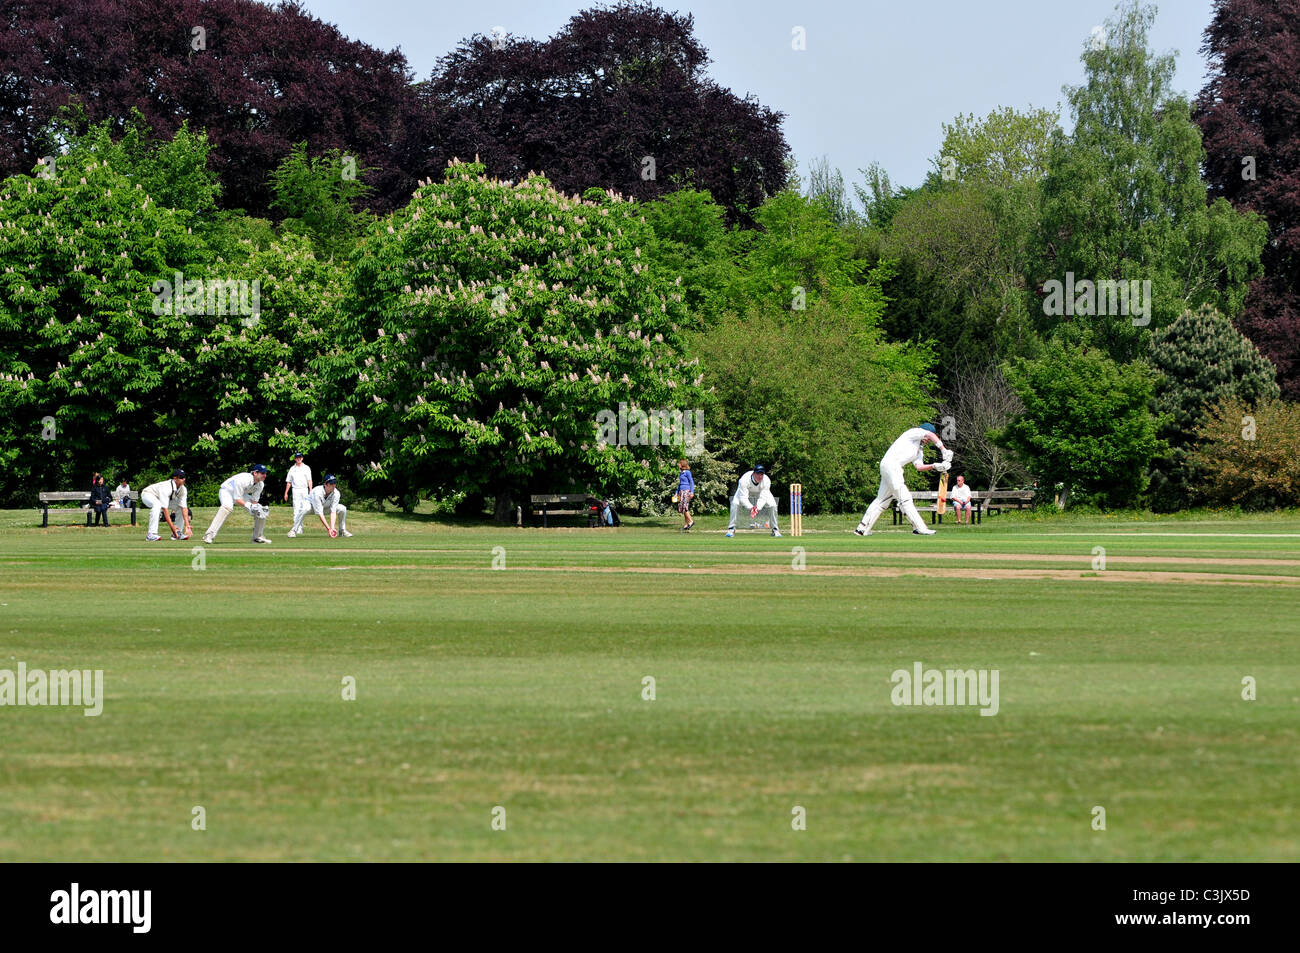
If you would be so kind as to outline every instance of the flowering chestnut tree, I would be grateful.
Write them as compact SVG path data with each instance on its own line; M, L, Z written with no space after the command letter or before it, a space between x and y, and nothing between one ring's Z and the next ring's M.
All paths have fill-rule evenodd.
M517 183L488 180L480 163L451 163L441 183L423 183L407 207L378 222L358 258L345 295L338 350L320 361L323 392L337 431L348 435L361 483L377 494L411 501L420 493L494 498L497 519L509 518L516 499L525 493L587 489L614 492L660 470L678 435L643 433L623 441L598 439L600 414L626 405L644 410L694 411L703 403L700 368L684 356L681 331L686 312L675 277L657 273L644 253L653 237L636 203L593 188L583 197L561 194L537 174Z

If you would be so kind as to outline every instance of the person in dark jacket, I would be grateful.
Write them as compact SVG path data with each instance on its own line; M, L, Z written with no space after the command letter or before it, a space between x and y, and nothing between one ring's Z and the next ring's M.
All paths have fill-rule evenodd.
M95 514L94 525L99 525L102 518L102 526L109 527L108 512L111 501L111 492L105 483L104 477L99 473L95 473L92 482L90 504L91 509Z

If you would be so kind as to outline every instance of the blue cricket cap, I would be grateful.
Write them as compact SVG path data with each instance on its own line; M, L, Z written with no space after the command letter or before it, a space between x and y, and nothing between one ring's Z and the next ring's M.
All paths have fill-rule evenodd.
M937 433L936 427L931 423L927 423L920 424L920 429L926 430L932 433Z

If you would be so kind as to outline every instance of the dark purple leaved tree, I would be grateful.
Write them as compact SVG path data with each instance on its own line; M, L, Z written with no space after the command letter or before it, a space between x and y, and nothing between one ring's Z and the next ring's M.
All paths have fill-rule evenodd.
M384 52L347 38L293 2L270 6L248 0L0 0L0 176L30 172L39 157L54 147L47 139L49 123L63 104L80 102L89 121L125 121L136 108L159 136L171 136L183 120L207 131L213 145L211 161L223 184L222 204L265 215L269 204L268 175L296 142L306 140L313 154L336 148L356 157L358 167L374 167L372 205L381 210L406 203L417 179L407 157L406 131L419 123L419 106L405 59L400 52Z
M707 77L708 53L693 34L693 19L641 3L624 3L612 8L587 10L573 17L559 33L545 41L478 35L467 40L440 62L421 92L433 115L425 175L443 167L449 158L479 156L493 176L517 180L531 171L543 171L558 189L572 193L597 185L640 199L649 199L684 185L707 189L735 220L786 185L789 148L781 130L782 115L721 87Z
M1203 50L1209 57L1212 74L1196 103L1196 119L1202 130L1206 154L1206 177L1214 194L1225 196L1238 208L1256 210L1270 222L1270 240L1263 253L1264 275L1254 282L1238 323L1240 328L1275 365L1284 396L1300 400L1300 0L1217 0L1214 17L1206 31Z

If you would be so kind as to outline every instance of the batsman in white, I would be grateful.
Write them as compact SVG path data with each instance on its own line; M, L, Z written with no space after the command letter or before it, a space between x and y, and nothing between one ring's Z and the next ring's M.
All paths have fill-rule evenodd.
M309 466L305 464L302 451L294 455L294 463L287 472L284 499L287 503L291 488L293 495L293 525L287 537L293 538L302 532L302 523L306 514L311 508L309 496L313 488L312 472Z
M953 454L942 443L933 424L925 423L920 426L906 431L896 439L886 452L880 463L881 480L877 496L854 531L859 536L871 535L872 527L891 500L896 499L901 510L913 527L913 533L920 535L933 535L935 531L926 527L912 500L911 494L905 482L903 468L910 462L920 471L934 470L945 473L950 467ZM942 452L942 461L934 464L924 463L923 450L926 443L933 443Z
M150 515L146 539L150 541L160 541L158 530L160 518L165 518L171 530L174 539L188 539L192 533L189 510L187 503L186 475L183 470L175 469L169 479L150 485L141 492L141 504L149 509ZM184 536L179 534L170 514L170 509L173 504L177 504L184 519Z
M748 509L751 517L758 518L770 523L772 537L781 537L777 523L777 503L771 491L771 482L762 465L758 465L740 477L736 491L731 501L729 526L726 532L727 539L734 537L737 520L741 509Z
M219 491L220 506L204 537L204 543L212 544L221 527L236 505L246 508L253 517L253 543L270 544L270 540L264 537L263 532L269 509L258 502L268 471L264 465L257 464L247 472L234 475L221 484Z
M332 538L337 536L350 537L354 536L346 528L347 508L339 502L340 495L336 485L336 476L327 475L323 484L314 488L309 495L309 507L320 519L326 530ZM331 517L326 521L324 514L327 508Z

